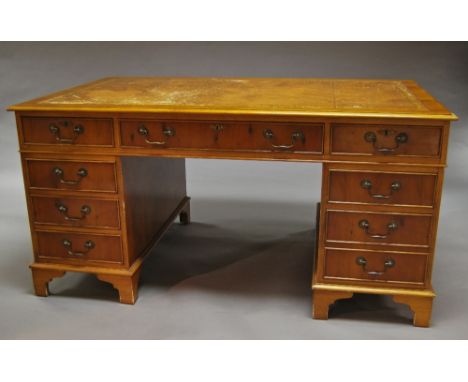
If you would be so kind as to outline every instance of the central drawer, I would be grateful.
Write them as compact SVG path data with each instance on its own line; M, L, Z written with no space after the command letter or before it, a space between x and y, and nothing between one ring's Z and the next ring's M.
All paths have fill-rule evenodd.
M119 236L98 235L94 234L67 232L55 232L37 231L37 255L39 259L52 259L76 262L82 262L119 263L123 263L122 254L121 241Z
M169 122L146 120L121 120L120 125L122 147L138 147L164 149L231 150L248 151L282 151L299 152L322 153L323 149L322 139L323 135L323 124L292 124L270 123L250 123L240 122L236 123L198 122L183 122L177 121Z
M428 215L397 214L389 213L374 213L342 211L331 211L327 211L326 232L326 241L331 242L381 244L406 245L413 246L428 247L430 243L430 232L432 216Z

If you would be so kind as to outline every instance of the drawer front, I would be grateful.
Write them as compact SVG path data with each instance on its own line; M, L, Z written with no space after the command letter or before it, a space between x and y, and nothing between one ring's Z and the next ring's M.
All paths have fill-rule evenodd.
M23 117L22 122L23 144L59 144L83 146L114 146L113 129L113 123L111 119L64 118L25 117Z
M120 237L89 234L82 234L66 232L61 233L40 231L42 232L37 232L38 259L53 259L82 262L93 261L111 263L122 263L122 253Z
M173 148L186 149L218 149L230 143L233 149L236 141L241 142L245 140L248 125L244 123L234 124L221 124L201 122L168 122L136 120L121 121L121 141L123 146L134 147L141 147L161 149L169 149ZM226 134L230 135L232 140L228 142L225 141Z
M427 215L413 215L373 213L340 211L327 211L327 230L326 237L328 242L336 242L384 244L391 244L429 247L429 242L431 223L432 217Z
M385 156L409 156L440 157L441 135L442 131L442 127L402 126L373 125L333 124L331 128L332 143L331 148L332 154L382 155Z
M38 160L28 159L27 164L29 183L29 187L37 189L68 190L85 191L116 192L116 179L114 163L103 163L79 161L66 161Z
M296 124L259 124L240 123L180 122L167 122L127 120L121 122L121 137L122 145L128 147L140 147L164 149L192 149L258 151L276 151L307 152L322 153L323 125L315 124L300 125Z
M120 227L118 201L109 200L86 199L62 197L58 198L38 196L32 196L31 198L33 209L33 219L36 224L52 224L65 226L82 227L113 228L117 229Z
M329 202L341 202L375 204L382 204L424 206L432 207L434 203L434 196L436 185L437 175L433 174L411 174L380 172L364 172L337 170L330 170L329 193Z
M329 279L347 279L378 282L387 282L408 283L423 284L425 280L427 259L426 255L411 254L403 253L389 253L365 251L359 251L326 249L324 268L324 278Z

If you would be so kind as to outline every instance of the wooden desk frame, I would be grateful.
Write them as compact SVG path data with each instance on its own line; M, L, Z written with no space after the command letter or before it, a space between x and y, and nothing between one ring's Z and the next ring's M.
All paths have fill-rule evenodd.
M38 296L48 296L48 282L70 271L95 274L100 280L111 283L119 292L120 302L131 304L136 302L139 274L145 257L178 215L183 224L190 223L190 198L186 195L184 158L199 158L311 162L323 164L322 194L317 216L317 246L313 276L313 318L327 319L329 306L339 299L352 297L355 292L391 295L395 301L409 305L414 314L414 326L429 326L434 293L431 282L437 228L450 123L455 117L413 83L406 83L432 113L423 114L328 112L303 113L255 112L243 110L150 110L108 106L104 108L41 105L37 100L14 106L16 117L35 260L31 266L35 291ZM158 146L139 147L142 142L126 146L123 140L137 143L138 133L131 121L154 126L152 132L175 125L183 131L201 131L209 137L227 130L235 137L262 131L267 142L265 130L270 126L280 135L299 130L307 136L302 143L305 150L265 148L261 136L254 138L257 147L234 149L232 145L246 145L244 138L233 139L228 149L212 146L218 144L217 138L209 138L210 145L193 148ZM118 203L118 221L115 227L95 226L82 226L79 218L59 224L55 213L54 221L41 221L40 215L48 198L57 201L89 198L90 202L106 205L110 212L112 202ZM58 189L42 184L42 179L50 177L50 167L55 163L64 163L74 169L77 164L107 164L114 167L115 189L105 188L104 175L89 184L90 189L74 190L61 185ZM353 175L404 177L414 188L402 188L410 203L392 202L393 191L388 195L373 193L361 183L351 184L345 200L331 200L332 182L349 182ZM109 135L109 144L100 145L65 142L77 138L70 134L68 123L83 120L109 124L104 128L86 129L100 139ZM64 250L77 256L70 258L59 253L54 241L68 237L79 243L85 235L91 235L97 243L120 252L120 257L102 250L93 258L89 257L96 247L79 252L71 245ZM383 148L373 142L363 143L362 129L372 131L388 144L388 135L394 135L402 131L409 135L409 144L394 144L389 153L378 152ZM349 223L355 216L360 219L371 216L377 219L393 219L399 223L385 234L376 234L374 228L353 225L347 233ZM62 129L67 138L55 135L56 142L42 136L42 119L50 125L65 123ZM364 147L366 152L341 152L335 148L347 144ZM312 149L307 146L309 136L320 139ZM434 178L432 196L423 192ZM356 137L350 142L344 142L349 133ZM409 234L404 232L405 225L415 231ZM365 200L366 193L379 200ZM407 266L396 270L401 261ZM423 197L431 202L418 202ZM46 210L43 220L50 215Z

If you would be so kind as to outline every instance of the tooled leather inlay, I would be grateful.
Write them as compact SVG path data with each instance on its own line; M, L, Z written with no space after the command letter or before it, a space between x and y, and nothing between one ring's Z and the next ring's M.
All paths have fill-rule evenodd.
M277 111L306 111L393 112L424 112L428 110L408 88L400 81L376 80L305 79L233 78L142 78L124 77L120 78L111 78L74 89L40 101L39 104L58 105L112 105L117 106L128 105L175 109L198 109L227 110L231 109Z

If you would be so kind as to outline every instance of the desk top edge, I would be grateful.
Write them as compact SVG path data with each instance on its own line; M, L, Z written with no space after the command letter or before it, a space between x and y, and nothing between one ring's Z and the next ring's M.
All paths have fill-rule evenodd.
M7 110L22 112L32 111L45 112L57 111L138 113L205 114L286 116L388 118L456 120L457 116L447 109L414 81L410 80L346 79L306 78L245 78L171 77L107 77L10 106Z

